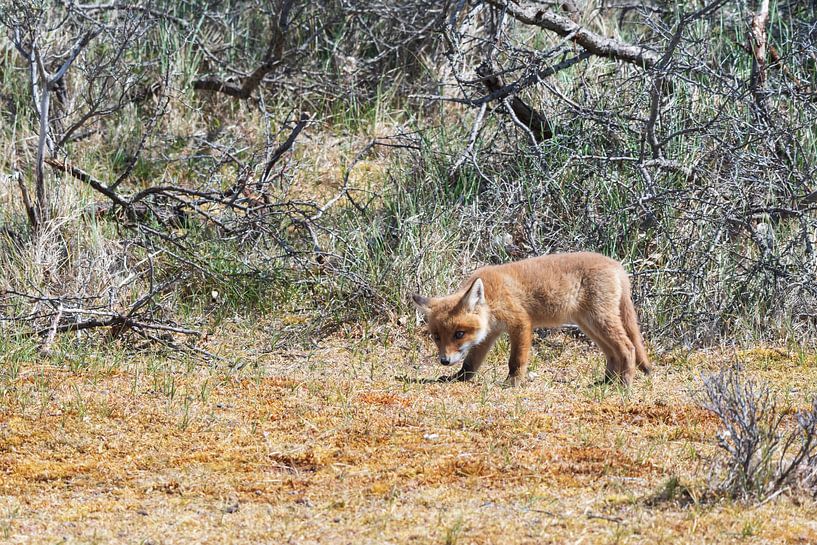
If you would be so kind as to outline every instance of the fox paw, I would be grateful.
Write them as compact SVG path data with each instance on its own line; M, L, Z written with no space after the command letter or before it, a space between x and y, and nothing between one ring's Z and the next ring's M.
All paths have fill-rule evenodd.
M509 375L502 384L502 388L513 388L518 387L523 385L525 381L525 377L521 376L511 376Z
M438 378L438 382L447 382L468 381L472 380L476 376L476 372L472 371L466 371L461 369L461 370L451 375L445 375Z

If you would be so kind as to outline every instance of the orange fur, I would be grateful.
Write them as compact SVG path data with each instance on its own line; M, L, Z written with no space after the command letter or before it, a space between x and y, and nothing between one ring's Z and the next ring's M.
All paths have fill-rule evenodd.
M597 253L580 252L547 255L501 265L484 267L474 272L455 293L444 297L430 298L414 295L414 303L425 313L429 329L437 344L442 362L447 365L462 362L462 369L446 380L470 380L475 374L500 333L508 332L511 344L508 385L519 385L526 375L533 329L558 327L565 323L575 323L597 344L607 357L606 379L631 384L637 367L646 373L651 370L631 298L628 275L620 263Z

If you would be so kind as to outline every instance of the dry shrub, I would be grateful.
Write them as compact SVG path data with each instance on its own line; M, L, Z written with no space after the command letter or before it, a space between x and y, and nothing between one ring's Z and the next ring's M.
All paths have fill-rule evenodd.
M723 428L717 437L718 445L727 454L713 469L713 489L736 498L748 498L765 499L788 490L805 490L817 496L817 397L813 400L810 408L795 414L793 419L779 408L775 394L768 384L751 378L745 378L739 368L731 368L704 379L704 395L703 406L719 418Z

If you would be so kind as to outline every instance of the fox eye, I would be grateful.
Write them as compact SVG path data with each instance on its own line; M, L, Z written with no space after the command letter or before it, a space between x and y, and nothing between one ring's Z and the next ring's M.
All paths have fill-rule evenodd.
M434 333L432 336L435 341L439 341L440 339L440 335L438 333Z
M464 337L465 333L464 331L456 331L454 334L454 339L461 339Z

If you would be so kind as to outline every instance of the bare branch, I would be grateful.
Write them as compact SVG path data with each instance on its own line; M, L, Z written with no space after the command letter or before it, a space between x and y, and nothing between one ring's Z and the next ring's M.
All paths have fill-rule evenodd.
M259 86L263 80L279 63L283 56L285 36L284 32L288 24L288 19L293 0L284 0L281 5L279 17L271 21L270 41L262 63L239 85L214 77L207 77L195 80L192 87L196 90L216 91L240 99L248 99Z
M534 6L525 7L503 0L487 0L488 3L498 8L506 10L509 15L523 23L533 25L554 32L563 37L570 36L573 41L595 55L614 59L633 64L646 68L650 68L656 64L660 58L657 52L642 46L629 44L597 34L583 27L569 18L555 13L548 9L541 9Z
M267 161L262 175L260 179L261 183L263 183L267 180L271 170L278 161L293 145L298 136L308 122L310 118L307 113L301 113L298 121L285 141L277 148L273 152Z
M53 88L56 83L62 78L80 53L88 44L93 39L102 31L102 26L88 31L77 41L68 54L68 58L65 60L56 73L51 76L47 79L47 83L49 90Z
M764 84L766 79L766 60L767 42L766 29L769 13L769 0L761 0L761 4L758 12L753 15L751 22L751 32L750 41L753 55L752 74L751 76L753 92L757 95Z
M61 162L50 158L45 161L49 166L55 169L68 174L81 181L89 185L94 189L107 197L116 204L124 208L128 209L131 204L119 197L119 195L102 182L89 173L75 166L70 164L66 161Z
M517 96L513 96L510 100L510 110L519 121L521 125L531 132L535 143L550 139L553 135L553 128L548 120L539 112L532 108ZM496 92L503 88L503 84L499 77L495 75L493 70L489 64L484 63L477 68L477 74L481 76L485 87L492 93Z

